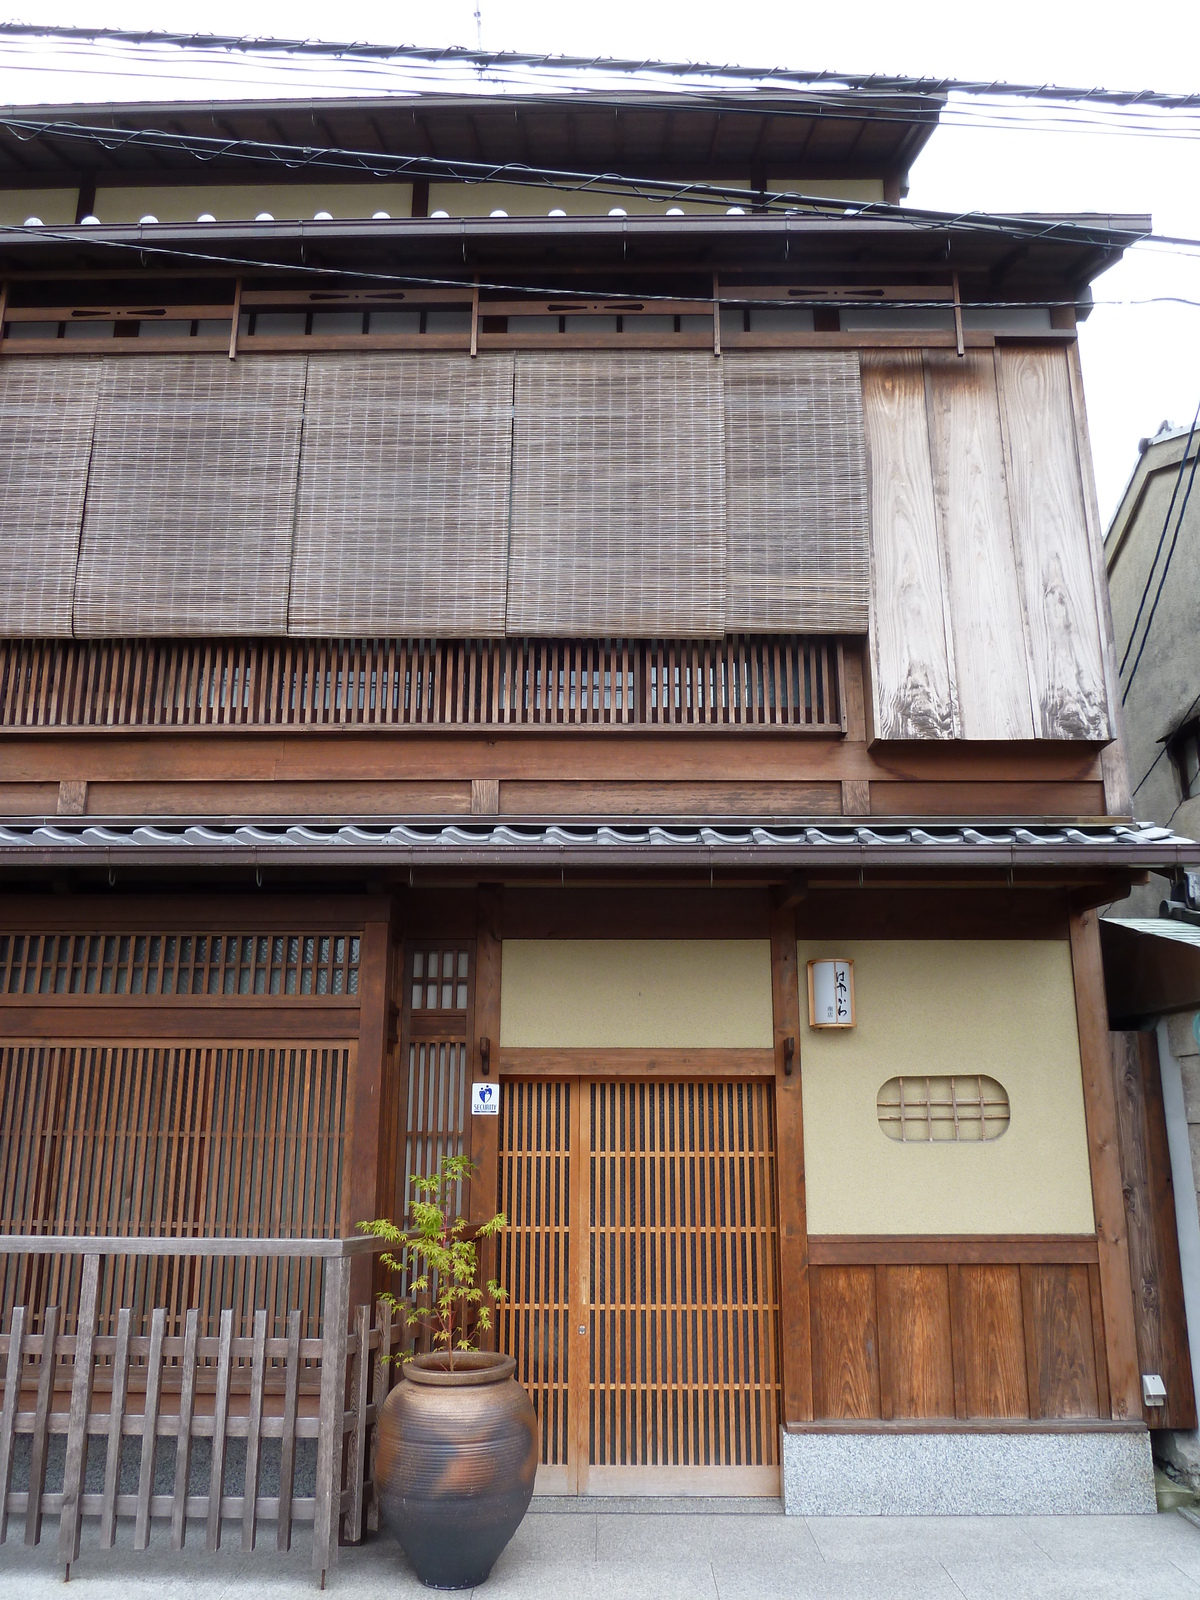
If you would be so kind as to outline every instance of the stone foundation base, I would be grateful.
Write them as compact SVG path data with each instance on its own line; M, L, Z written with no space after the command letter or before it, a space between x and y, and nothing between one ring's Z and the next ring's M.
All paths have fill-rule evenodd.
M1027 1515L1155 1513L1156 1505L1150 1438L1145 1430L1117 1429L1073 1432L1001 1431L823 1432L782 1434L783 1509L791 1515Z

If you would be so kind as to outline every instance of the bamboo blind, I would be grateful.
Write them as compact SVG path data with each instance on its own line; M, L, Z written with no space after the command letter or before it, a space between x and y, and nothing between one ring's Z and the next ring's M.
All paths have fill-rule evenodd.
M357 993L361 938L350 934L232 934L150 933L78 933L0 934L0 995L274 995L298 997Z
M591 1348L589 1424L590 1462L597 1465L775 1465L780 1417L774 1149L772 1086L760 1080L746 1083L659 1083L595 1082L590 1085L589 1263Z
M838 632L865 632L869 620L869 530L862 399L858 360L853 352L779 352L758 354L734 353L723 358L726 487L728 526L728 590L726 625L729 631L820 628Z
M509 1080L502 1087L498 1205L509 1221L500 1241L499 1276L509 1294L497 1313L498 1347L516 1357L516 1377L533 1399L541 1438L541 1463L552 1466L566 1466L569 1446L568 1373L570 1294L570 1096L581 1091L567 1082Z
M0 727L232 726L617 725L716 725L839 728L841 711L837 646L829 639L762 635L711 642L672 640L484 640L356 639L321 641L0 641Z
M507 627L512 634L720 636L725 630L726 550L721 377L717 363L702 353L575 352L517 355Z
M0 1051L0 1231L20 1233L258 1237L337 1237L344 1230L341 1203L347 1082L353 1067L353 1045L224 1044L207 1045L11 1045ZM320 1303L320 1264L309 1259L212 1258L203 1260L130 1256L106 1276L100 1328L109 1333L119 1306L134 1308L136 1325L146 1322L151 1307L166 1307L171 1332L180 1332L187 1307L196 1306L211 1333L221 1307L233 1307L246 1333L255 1306L267 1306L275 1335L285 1334L289 1309L299 1307L315 1333ZM75 1300L80 1257L0 1257L0 1307L23 1303L38 1317L46 1307Z
M0 365L0 633L12 636L70 636L72 601L100 367L95 361L34 360Z
M313 356L309 362L290 609L290 631L304 635L382 630L433 631L452 636L503 635L512 416L513 360L508 354L468 361L454 355Z
M74 633L84 637L186 633L285 632L296 482L306 373L305 357L267 357L235 364L222 357L158 356L106 363L98 402L74 606Z

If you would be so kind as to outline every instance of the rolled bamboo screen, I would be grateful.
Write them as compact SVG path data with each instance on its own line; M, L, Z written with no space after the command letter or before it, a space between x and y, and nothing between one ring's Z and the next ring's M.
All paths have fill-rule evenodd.
M33 360L0 365L0 624L6 634L24 637L70 637L74 585L100 368L98 361Z
M728 581L725 625L728 632L819 628L839 632L865 632L868 624L869 533L862 404L858 361L855 352L777 352L760 354L732 353L723 358L726 493L728 528Z
M278 635L285 632L296 480L306 371L304 356L268 357L234 364L222 357L154 357L105 363L97 409L74 607L74 632L81 637L186 633L221 635L249 631Z
M726 554L721 376L718 364L706 353L557 352L517 355L507 627L513 634L715 637L725 630Z
M289 630L296 634L412 632L454 637L503 635L512 414L513 357L504 353L467 361L455 354L396 353L371 356L319 356L310 358L299 488Z

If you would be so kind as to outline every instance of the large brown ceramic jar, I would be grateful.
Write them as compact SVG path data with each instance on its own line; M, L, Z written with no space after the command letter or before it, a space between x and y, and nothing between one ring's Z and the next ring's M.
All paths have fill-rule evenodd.
M539 1452L536 1417L528 1395L513 1377L513 1357L485 1352L455 1352L452 1372L445 1353L417 1357L404 1366L404 1378L387 1397L379 1423L375 1483L383 1518L424 1585L441 1589L463 1589L482 1583L523 1518L532 1495Z

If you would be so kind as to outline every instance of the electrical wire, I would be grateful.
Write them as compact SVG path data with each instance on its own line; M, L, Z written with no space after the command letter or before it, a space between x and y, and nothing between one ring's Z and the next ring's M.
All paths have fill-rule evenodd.
M1193 438L1200 420L1200 400L1197 407L1185 444L1163 525L1149 569L1132 626L1130 636L1120 663L1119 674L1124 672L1133 645L1159 557L1169 528L1171 517L1182 481Z
M685 77L823 87L837 85L861 92L906 98L940 96L954 92L973 96L1004 97L1106 105L1116 107L1200 108L1200 94L1070 87L1047 84L1013 84L999 81L841 73L833 70L809 72L776 66L762 68L728 64L668 62L651 58L627 59L465 49L455 46L440 48L264 38L259 37L12 23L0 23L0 36L57 39L76 42L96 41L257 54L374 60L461 66L483 72L517 68L674 78Z

